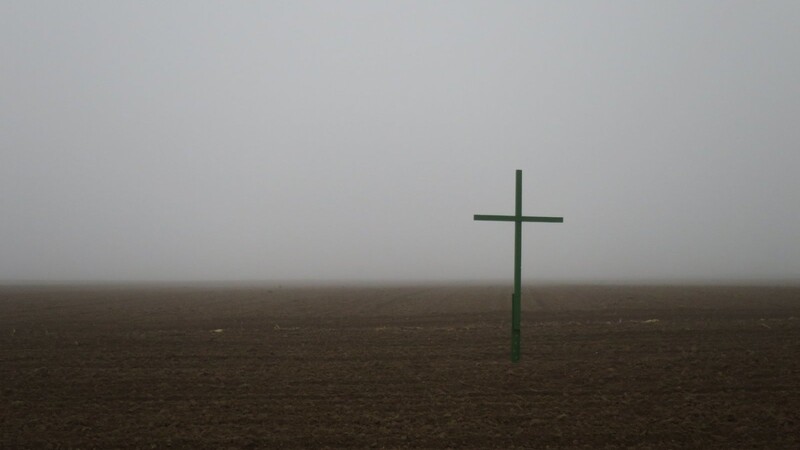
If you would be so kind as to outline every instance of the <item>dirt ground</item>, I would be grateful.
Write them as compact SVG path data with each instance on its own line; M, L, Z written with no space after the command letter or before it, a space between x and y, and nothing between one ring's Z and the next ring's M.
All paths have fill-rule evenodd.
M510 364L510 286L451 286L328 288L247 287L4 287L0 288L0 448L352 448L551 448L800 448L800 287L642 287L616 286L538 287L523 290L523 360Z

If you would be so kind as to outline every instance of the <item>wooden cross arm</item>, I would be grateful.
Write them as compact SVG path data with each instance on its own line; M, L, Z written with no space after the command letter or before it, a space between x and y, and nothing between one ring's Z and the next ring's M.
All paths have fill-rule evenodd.
M509 215L474 215L474 220L479 221L505 221L514 222L518 220L517 216ZM540 222L563 223L563 217L527 216L521 216L518 221L525 222Z

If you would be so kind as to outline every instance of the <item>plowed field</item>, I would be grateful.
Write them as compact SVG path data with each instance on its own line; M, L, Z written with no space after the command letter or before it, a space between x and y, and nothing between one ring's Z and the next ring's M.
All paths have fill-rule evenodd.
M800 448L800 287L542 287L523 290L523 360L510 364L510 286L316 288L24 287L0 287L0 448L409 448L562 448L628 447L645 448Z

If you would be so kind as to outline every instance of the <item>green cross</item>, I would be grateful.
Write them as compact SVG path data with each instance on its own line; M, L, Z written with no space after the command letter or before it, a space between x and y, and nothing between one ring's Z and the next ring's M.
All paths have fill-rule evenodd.
M516 202L515 215L511 216L503 215L474 215L474 220L493 221L515 222L514 286L514 293L512 296L512 347L511 360L515 363L519 361L520 357L520 345L521 335L520 331L521 317L521 258L522 222L539 222L562 223L564 217L522 216L522 170L516 170Z

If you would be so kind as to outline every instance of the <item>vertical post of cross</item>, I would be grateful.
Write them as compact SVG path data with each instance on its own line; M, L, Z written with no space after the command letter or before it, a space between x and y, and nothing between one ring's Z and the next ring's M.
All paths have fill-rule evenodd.
M563 222L563 217L522 216L522 170L516 170L516 180L515 213L513 216L507 215L474 215L474 220L485 221L492 221L515 222L514 273L514 292L512 295L512 349L511 360L515 363L520 360L521 328L521 256L522 222L542 222L559 223Z
M521 330L521 251L522 229L522 170L516 170L515 220L514 279L514 293L512 301L512 362L518 362L520 358Z

